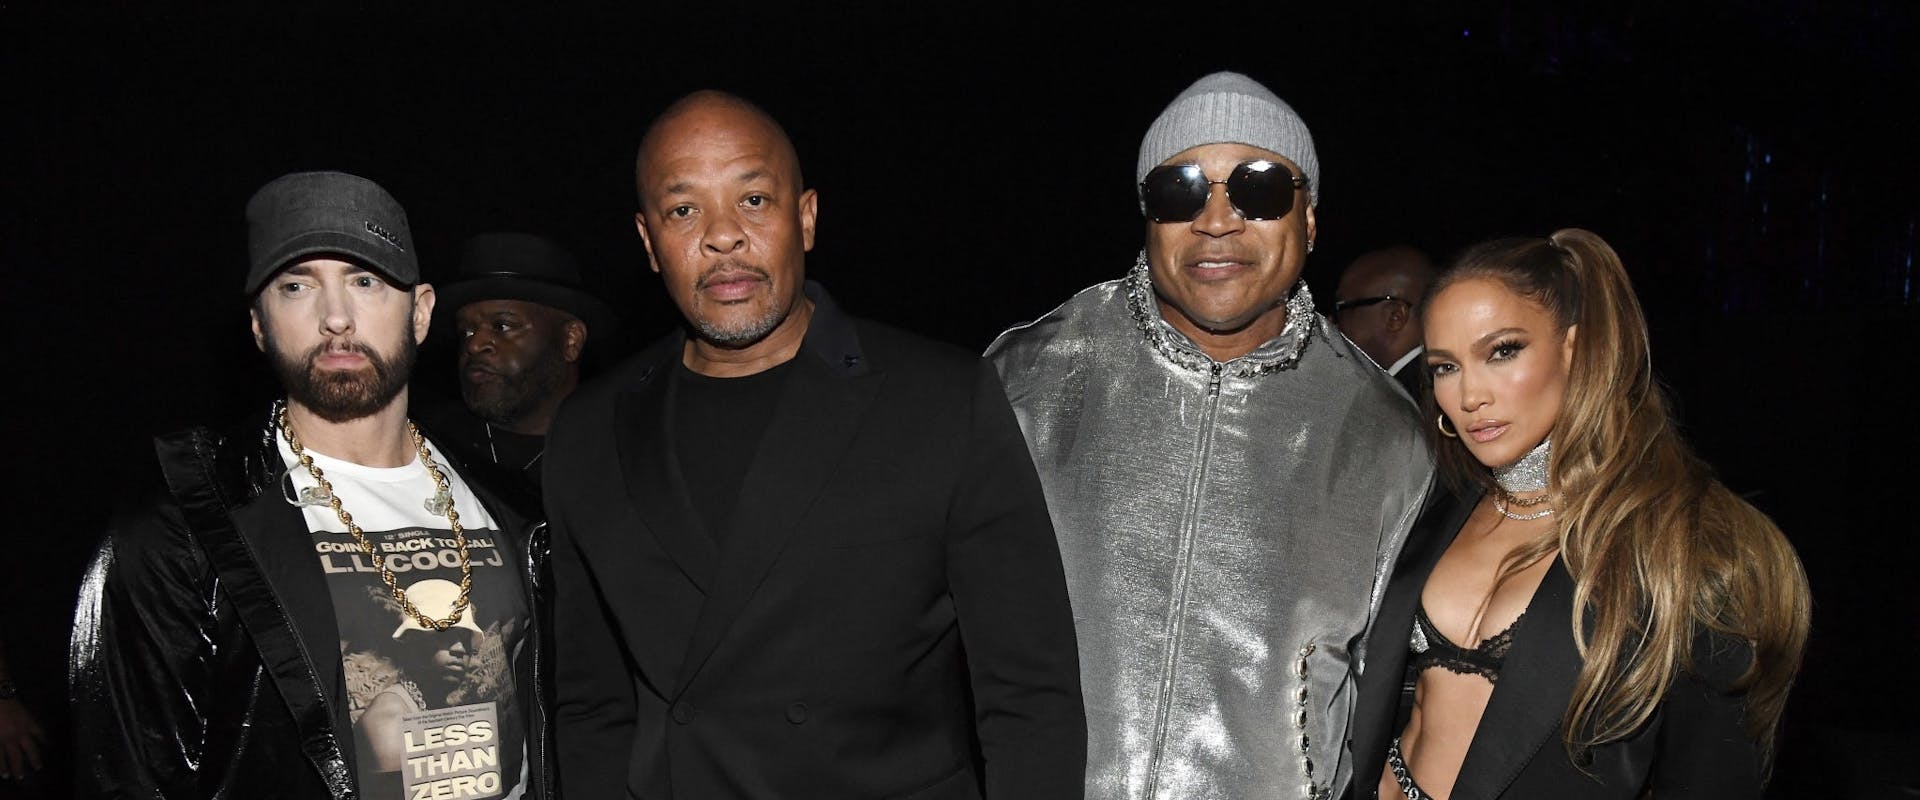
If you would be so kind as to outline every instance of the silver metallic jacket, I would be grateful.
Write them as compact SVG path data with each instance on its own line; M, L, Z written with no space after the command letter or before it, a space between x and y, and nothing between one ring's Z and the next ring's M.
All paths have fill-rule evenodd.
M1142 254L1128 278L1091 286L1036 322L1008 330L989 348L1039 468L1061 545L1079 640L1089 734L1088 799L1328 798L1343 792L1352 771L1345 741L1365 630L1433 476L1415 410L1389 377L1317 314L1304 281L1287 304L1288 321L1281 335L1242 358L1216 363L1161 318Z

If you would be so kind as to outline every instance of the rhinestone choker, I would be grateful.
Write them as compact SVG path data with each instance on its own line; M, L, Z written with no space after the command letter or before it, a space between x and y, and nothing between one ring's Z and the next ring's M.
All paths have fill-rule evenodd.
M1521 458L1507 465L1493 469L1494 478L1499 487L1510 495L1525 492L1536 492L1548 489L1548 469L1550 461L1550 439L1546 439Z

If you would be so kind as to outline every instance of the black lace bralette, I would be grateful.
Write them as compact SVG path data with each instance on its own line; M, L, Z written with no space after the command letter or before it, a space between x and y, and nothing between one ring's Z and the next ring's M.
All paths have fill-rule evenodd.
M1497 683L1499 673L1512 644L1513 632L1525 612L1504 630L1484 639L1477 647L1470 649L1463 648L1450 641L1431 621L1422 606L1417 606L1410 642L1410 667L1416 674L1436 665L1458 674L1483 676L1491 683Z

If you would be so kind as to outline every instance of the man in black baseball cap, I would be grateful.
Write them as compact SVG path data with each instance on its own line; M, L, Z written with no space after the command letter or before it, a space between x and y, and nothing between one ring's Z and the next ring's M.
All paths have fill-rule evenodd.
M78 603L69 668L80 797L281 798L288 800L379 800L405 797L544 798L546 785L534 676L526 521L477 485L408 419L408 379L435 305L434 287L422 282L405 213L387 192L366 179L336 171L284 175L261 188L246 205L252 333L286 394L235 431L192 428L154 440L164 490L114 521L87 573ZM451 689L423 688L392 661L395 614L422 630L466 632L451 660L490 668L444 672ZM465 765L460 770L426 769L427 763Z
M375 182L342 172L318 171L287 174L262 187L247 204L250 265L244 289L248 295L257 294L270 277L295 263L311 257L330 256L357 263L381 275L397 287L411 289L421 281L418 262L409 237L409 226L403 207Z
M515 231L476 235L465 243L459 265L459 279L440 292L443 306L454 311L452 326L458 337L459 381L465 414L450 408L434 415L432 425L474 472L524 514L540 518L540 468L548 425L562 402L579 384L581 359L590 335L608 336L618 323L610 307L585 289L577 262L563 247L548 238Z

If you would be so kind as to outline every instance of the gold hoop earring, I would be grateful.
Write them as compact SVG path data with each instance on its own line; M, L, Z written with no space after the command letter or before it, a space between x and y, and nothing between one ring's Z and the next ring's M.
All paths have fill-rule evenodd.
M1458 438L1458 433L1449 431L1446 425L1447 419L1443 412L1437 416L1436 425L1442 435L1448 438Z

